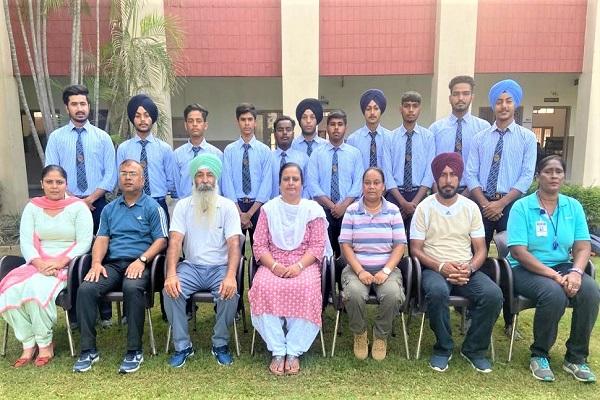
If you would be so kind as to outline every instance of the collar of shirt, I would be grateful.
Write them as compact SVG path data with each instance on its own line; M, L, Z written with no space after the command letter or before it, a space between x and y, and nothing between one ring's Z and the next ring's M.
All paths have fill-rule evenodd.
M364 196L361 196L361 197L358 202L357 212L364 214L366 214L366 210L364 204ZM389 212L388 201L386 201L386 199L382 197L382 204L381 209L379 214L386 214Z
M403 124L398 128L398 132L400 135L404 135L406 136L407 131ZM414 128L413 131L416 133L421 133L421 126L417 123Z
M247 143L251 146L249 147L252 148L256 145L257 140L255 135L253 135L251 140ZM239 148L243 149L243 146L246 142L240 137L237 141Z
M517 125L515 121L513 120L506 129L505 132L515 132L516 128ZM492 132L495 132L496 130L500 130L497 126L495 121L491 128Z
M326 145L325 144L327 150L332 150L337 147L335 147L335 146L330 143L332 142L327 142ZM341 145L336 148L338 148L343 151L348 146L346 142L344 141Z
M538 200L537 193L535 192L525 198L527 199L527 206L529 209L538 210L535 214L539 214L539 210L541 210L542 209L540 205ZM558 207L563 207L567 206L568 201L564 195L559 193L558 196Z
M275 148L274 152L276 156L280 156L283 151L280 147L276 147L276 150ZM286 150L285 151L288 156L293 152L295 152L294 151L291 147Z
M316 134L313 139L314 142L317 143L325 143L329 142L327 140L322 138ZM300 135L295 137L293 141L293 143L298 143L306 141L304 135L300 134Z
M365 124L361 130L360 134L364 137L366 137L370 138L370 132L371 132L367 125ZM375 131L378 134L382 134L383 132L383 128L380 123L378 125Z
M127 204L125 200L123 195L120 195L118 198L118 204L122 204L129 208L136 206L137 206L141 207L144 200L147 195L146 194L142 192L140 196L136 201L136 202L131 205Z
M471 120L471 116L472 117L470 112L468 112L462 117L463 121L463 124L466 123L468 124ZM448 118L450 122L452 125L456 125L458 120L458 119L452 112Z
M82 127L87 131L89 132L91 127L94 126L88 121L90 120L86 120L86 121ZM76 127L71 119L70 119L67 125L70 131L76 128Z
M187 141L186 146L188 146L187 151L189 152L193 152L192 148L194 147L194 146L189 139L188 142ZM207 142L205 138L203 138L203 140L198 147L203 148L201 149L206 150L205 148L207 144Z
M145 141L146 140L149 142L156 142L156 138L154 137L152 133L151 133L146 137ZM136 133L134 137L133 138L134 142L139 142L142 140L138 134Z

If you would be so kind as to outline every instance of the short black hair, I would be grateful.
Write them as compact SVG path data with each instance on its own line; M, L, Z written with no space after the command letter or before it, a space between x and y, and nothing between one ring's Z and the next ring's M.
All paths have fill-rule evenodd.
M90 103L89 98L89 91L87 87L83 85L77 85L79 84L75 85L71 85L66 87L63 91L62 97L65 105L68 105L69 101L69 97L75 95L85 95L86 97L87 102Z
M296 122L290 117L286 115L281 115L275 120L273 126L275 132L277 130L277 126L280 122L285 121L290 121L292 125L292 128L295 128Z
M367 173L371 171L376 171L381 177L383 183L385 184L385 178L384 173L381 168L375 167L368 167L364 172L362 178L363 183Z
M67 174L64 168L58 165L52 164L50 164L43 168L41 174L41 179L43 180L50 172L54 171L58 171L65 180L67 180Z
M239 117L243 114L247 113L251 113L255 119L257 116L257 112L255 106L251 103L242 103L237 106L235 111L236 113L236 119L240 120L239 119Z
M473 77L466 75L458 75L460 76L456 76L450 80L449 85L449 89L451 94L452 93L453 87L457 84L462 83L466 83L470 85L472 91L476 83L475 82L473 78Z
M421 94L415 91L406 91L401 97L401 104L405 103L406 102L415 102L419 104L423 103L422 102L422 98Z
M303 172L302 169L299 164L292 162L288 162L281 166L279 173L279 184L281 184L283 171L286 169L291 168L297 168L299 172L300 176L301 184L305 183L304 182Z
M206 122L207 121L208 111L204 106L197 103L195 103L188 105L184 110L184 120L188 121L187 120L187 118L190 112L195 111L199 111L202 115L204 122Z
M330 120L335 119L342 119L345 126L347 123L347 114L342 110L334 110L329 113L327 117L327 124L329 124Z
M564 172L566 173L566 165L564 159L558 155L551 155L541 159L537 164L536 166L535 173L539 175L543 169L549 162L554 160L559 161L562 167Z

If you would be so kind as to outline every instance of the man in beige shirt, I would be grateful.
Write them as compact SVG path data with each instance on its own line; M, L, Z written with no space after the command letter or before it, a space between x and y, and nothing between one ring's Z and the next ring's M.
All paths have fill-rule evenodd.
M492 371L492 365L485 355L490 344L492 329L501 309L503 300L500 288L486 275L478 270L484 262L486 257L485 233L479 208L474 202L457 193L464 167L461 156L457 153L441 153L433 159L431 167L439 192L428 197L417 206L411 223L410 238L411 254L419 260L423 268L422 275L422 288L424 293L430 325L436 336L436 341L429 364L434 371L443 372L447 370L454 346L451 331L448 303L451 294L469 298L472 323L466 335L460 354L479 372L487 373Z

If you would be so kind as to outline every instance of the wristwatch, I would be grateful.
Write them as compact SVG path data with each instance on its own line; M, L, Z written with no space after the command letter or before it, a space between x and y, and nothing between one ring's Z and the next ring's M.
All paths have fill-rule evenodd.
M148 260L146 256L142 255L138 257L138 261L139 260L146 265Z
M387 267L384 267L382 270L383 273L387 275L390 275L392 271L392 270Z

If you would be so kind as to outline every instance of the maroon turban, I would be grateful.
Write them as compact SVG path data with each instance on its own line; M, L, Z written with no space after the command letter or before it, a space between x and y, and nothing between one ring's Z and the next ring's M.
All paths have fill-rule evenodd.
M458 177L460 182L462 178L464 168L464 164L462 158L460 154L456 152L449 152L447 153L442 153L436 156L433 160L431 166L433 176L436 182L437 182L446 166L450 167L453 171Z

